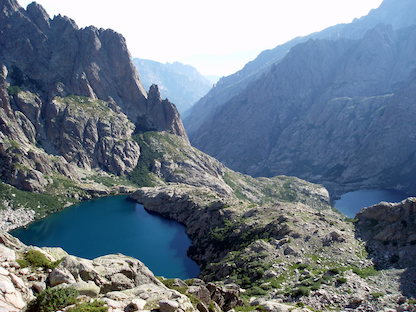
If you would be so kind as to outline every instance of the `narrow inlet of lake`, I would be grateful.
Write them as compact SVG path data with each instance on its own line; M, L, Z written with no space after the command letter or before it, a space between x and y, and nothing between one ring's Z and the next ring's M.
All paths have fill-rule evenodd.
M112 196L84 202L73 206L31 224L27 228L23 228L12 231L11 234L26 244L43 247L61 247L70 254L84 258L91 259L108 254L119 253L136 258L144 263L152 270L154 274L170 278L178 278L185 279L195 277L199 274L199 266L186 255L191 242L185 231L185 227L178 223L148 212L140 205L124 196Z
M357 213L363 208L377 204L383 201L388 202L399 202L409 197L404 193L398 191L384 190L376 190L360 190L347 193L343 194L339 200L334 201L334 207L345 215L350 218L354 218Z

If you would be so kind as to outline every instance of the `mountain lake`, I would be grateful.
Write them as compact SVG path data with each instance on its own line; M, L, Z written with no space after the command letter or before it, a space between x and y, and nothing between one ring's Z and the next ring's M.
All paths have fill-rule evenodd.
M70 254L80 257L91 259L108 254L119 253L139 259L149 267L155 275L171 278L178 278L185 279L199 276L199 266L186 255L191 242L185 231L185 227L177 222L164 218L146 211L143 206L131 200L126 196L111 196L83 202L65 209L33 223L24 228L14 230L10 233L26 244L42 247L61 247Z
M338 200L334 201L334 207L345 215L350 218L354 218L357 213L363 208L377 204L382 201L391 202L399 202L405 199L409 196L404 193L398 191L386 190L359 190L357 191L349 192L342 195Z

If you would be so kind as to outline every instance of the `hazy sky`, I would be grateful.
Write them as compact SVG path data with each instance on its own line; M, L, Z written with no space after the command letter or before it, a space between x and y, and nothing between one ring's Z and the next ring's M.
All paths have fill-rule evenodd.
M253 59L263 50L270 49L295 37L308 34L342 22L351 22L354 18L366 15L371 9L379 6L383 0L207 0L119 0L115 1L97 0L38 0L52 17L58 13L72 17L80 27L92 25L105 28L112 28L125 36L132 56L164 62L178 61L195 66L202 73L208 75L228 75L240 69L244 64ZM33 0L18 0L24 8Z

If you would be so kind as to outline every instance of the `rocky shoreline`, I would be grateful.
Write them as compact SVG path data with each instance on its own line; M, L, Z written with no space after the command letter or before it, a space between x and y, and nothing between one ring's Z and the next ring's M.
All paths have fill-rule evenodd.
M7 232L17 228L25 226L35 220L35 211L24 209L26 208L13 209L9 207L0 210L0 231Z

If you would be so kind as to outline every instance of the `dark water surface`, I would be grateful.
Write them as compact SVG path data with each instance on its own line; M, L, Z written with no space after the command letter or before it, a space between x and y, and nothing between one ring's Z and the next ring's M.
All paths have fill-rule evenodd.
M10 233L17 237L26 244L44 247L61 247L69 253L81 257L91 259L104 255L114 253L120 253L137 258L143 262L157 275L168 277L187 278L196 277L199 273L199 266L185 254L191 243L184 226L178 223L147 212L142 206L130 200L125 196L112 196L80 203L32 224L25 228L15 230Z
M336 208L348 217L353 218L362 208L370 206L378 203L382 201L393 202L399 202L403 200L408 197L406 194L398 191L384 190L360 190L343 194L340 199L334 202L334 207Z

